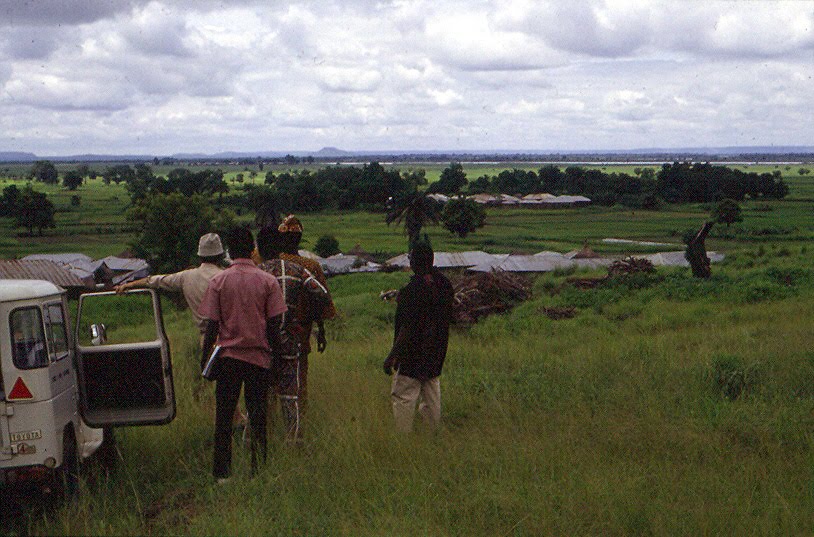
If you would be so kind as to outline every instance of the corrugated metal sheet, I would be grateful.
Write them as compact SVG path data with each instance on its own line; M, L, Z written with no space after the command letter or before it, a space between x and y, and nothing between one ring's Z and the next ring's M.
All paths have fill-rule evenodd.
M78 276L67 270L61 265L53 261L42 259L36 260L0 260L0 278L5 279L22 279L45 280L65 288L76 287L86 288L85 283Z
M547 272L572 267L574 263L560 255L510 255L496 265L490 265L486 264L473 267L471 270L481 272L486 272L496 269L508 272Z
M481 265L494 265L502 261L509 256L506 254L491 254L481 251L469 251L465 252L435 252L433 265L438 268L463 268ZM409 267L409 259L408 254L402 254L388 260L387 264L394 266Z

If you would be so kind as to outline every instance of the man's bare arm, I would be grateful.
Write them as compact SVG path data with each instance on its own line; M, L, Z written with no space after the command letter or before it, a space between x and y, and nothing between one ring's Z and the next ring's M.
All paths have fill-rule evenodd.
M139 288L144 288L148 286L148 277L147 277L118 285L113 288L117 294L121 294L130 289Z

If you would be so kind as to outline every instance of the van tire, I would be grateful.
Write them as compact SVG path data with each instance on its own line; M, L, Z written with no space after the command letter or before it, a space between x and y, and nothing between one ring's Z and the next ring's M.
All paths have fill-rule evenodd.
M75 435L72 429L65 430L63 441L63 459L62 464L57 471L57 485L63 497L67 499L77 496L79 491L79 454Z

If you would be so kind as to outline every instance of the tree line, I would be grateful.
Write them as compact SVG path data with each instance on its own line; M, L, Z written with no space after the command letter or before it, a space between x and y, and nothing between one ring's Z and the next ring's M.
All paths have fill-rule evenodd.
M623 173L607 173L598 169L587 169L577 166L569 166L562 170L556 165L545 165L537 172L517 169L505 170L496 175L483 175L466 185L469 193L497 193L519 195L543 192L559 195L582 195L591 199L592 203L606 206L618 204L636 208L657 208L662 201L673 203L708 202L730 199L741 201L748 196L753 199L760 198L780 199L788 195L788 187L783 180L780 171L759 174L706 163L676 163L664 164L658 172L651 168L634 168L634 175Z

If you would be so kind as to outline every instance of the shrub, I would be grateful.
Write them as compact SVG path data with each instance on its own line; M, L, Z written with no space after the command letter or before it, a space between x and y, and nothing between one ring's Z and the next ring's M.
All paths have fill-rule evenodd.
M322 235L316 242L314 248L314 252L321 257L325 258L340 253L339 243L335 237L331 235Z

